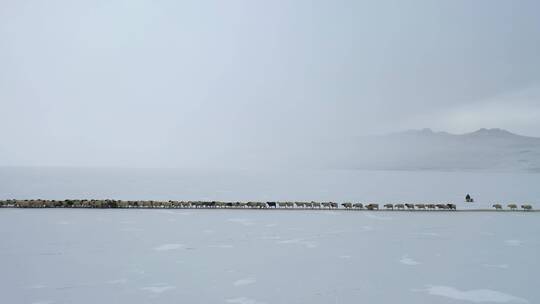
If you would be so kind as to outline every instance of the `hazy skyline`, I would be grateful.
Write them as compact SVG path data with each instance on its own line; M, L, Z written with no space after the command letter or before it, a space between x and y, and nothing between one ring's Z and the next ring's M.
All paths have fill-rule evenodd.
M0 165L121 166L163 167L212 166L216 163L249 159L255 154L283 154L303 141L384 133L427 127L457 133L469 132L479 128L503 128L519 134L540 137L540 1L333 1L7 1L0 3L0 137Z

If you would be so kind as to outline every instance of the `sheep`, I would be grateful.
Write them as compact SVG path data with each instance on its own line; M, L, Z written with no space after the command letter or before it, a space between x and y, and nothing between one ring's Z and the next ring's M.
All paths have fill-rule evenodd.
M247 207L254 208L262 209L263 208L267 208L267 207L266 203L260 202L248 202L246 205Z
M281 209L283 207L287 208L287 203L285 202L278 202L278 205Z
M363 204L361 203L354 203L353 206L354 208L359 209L363 209Z
M426 204L426 208L430 210L434 210L436 209L436 205L434 204Z
M389 209L393 210L394 208L393 204L386 204L383 206L387 209Z
M311 202L313 208L315 208L315 207L320 209L321 207L321 203L317 202Z
M342 203L341 205L346 209L352 209L352 203L346 202L348 203Z
M246 206L250 208L260 208L258 209L264 208L266 207L266 203L256 202L250 202L246 203Z
M403 210L405 207L405 205L403 204L395 204L395 208L399 210Z
M416 204L416 206L415 204L416 208L425 210L426 208L425 204Z
M525 205L521 205L521 208L525 210L523 211L530 211L532 210L532 206L528 204L523 204Z
M303 202L295 202L296 206L300 208L301 208L305 207L305 203Z
M414 210L414 204L405 204L405 206L406 206L408 210Z
M367 205L366 204L366 209L371 210L379 210L379 205L377 204L372 203Z
M322 208L329 208L330 210L331 206L331 203L329 202L324 202L320 204L324 207Z
M503 208L501 204L495 204L491 207L493 207L497 210L502 210Z
M510 208L512 210L517 210L517 205L515 204L508 204L508 208Z

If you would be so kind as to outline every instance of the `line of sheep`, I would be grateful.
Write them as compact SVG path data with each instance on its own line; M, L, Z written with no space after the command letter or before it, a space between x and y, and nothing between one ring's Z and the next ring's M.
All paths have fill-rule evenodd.
M528 204L525 204L520 206L524 211L532 211L532 205ZM508 204L507 206L509 209L514 211L518 209L518 205L516 204ZM493 204L495 205L491 206L497 210L503 210L503 205L501 204Z
M39 199L35 200L12 200L0 201L0 207L33 208L171 208L175 209L180 208L243 208L260 209L273 208L296 209L337 209L341 207L347 210L377 210L381 209L392 210L456 210L456 205L452 204L384 204L380 209L379 204L373 203L361 204L363 203L352 203L348 202L340 204L333 202L232 202L210 201L133 201L111 200L44 200Z
M412 204L405 203L401 204L384 204L383 208L387 210L455 210L457 209L455 204ZM346 209L360 209L375 210L379 210L379 204L370 204L364 205L361 203L343 203L342 206Z
M346 210L411 210L457 210L456 205L451 203L445 204L412 204L408 203L386 204L366 203L368 204L347 202L339 204L334 202L232 202L210 201L138 201L106 200L45 200L37 199L35 200L8 200L0 201L0 207L31 208L170 208L174 209L183 208L240 208L263 209L271 208L294 209L335 209L342 208ZM518 210L518 204L508 204L507 207L511 211ZM531 211L533 208L528 203L520 206L525 211ZM492 207L496 210L503 210L503 204L494 204Z

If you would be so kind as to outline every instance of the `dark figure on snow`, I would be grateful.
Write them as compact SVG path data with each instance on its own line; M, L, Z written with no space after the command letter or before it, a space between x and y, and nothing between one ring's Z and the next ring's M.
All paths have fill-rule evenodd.
M474 202L474 199L472 198L471 197L469 194L467 194L465 200L467 202Z

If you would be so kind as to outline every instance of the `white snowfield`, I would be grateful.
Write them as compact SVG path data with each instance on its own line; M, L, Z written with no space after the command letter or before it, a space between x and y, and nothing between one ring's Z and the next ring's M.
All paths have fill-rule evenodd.
M166 303L310 304L351 303L540 303L540 291L537 278L540 270L540 212L360 212L299 210L294 212L275 210L271 212L247 210L158 210L124 209L0 209L0 227L2 234L0 245L0 302L10 304L55 303L123 303L127 304Z

